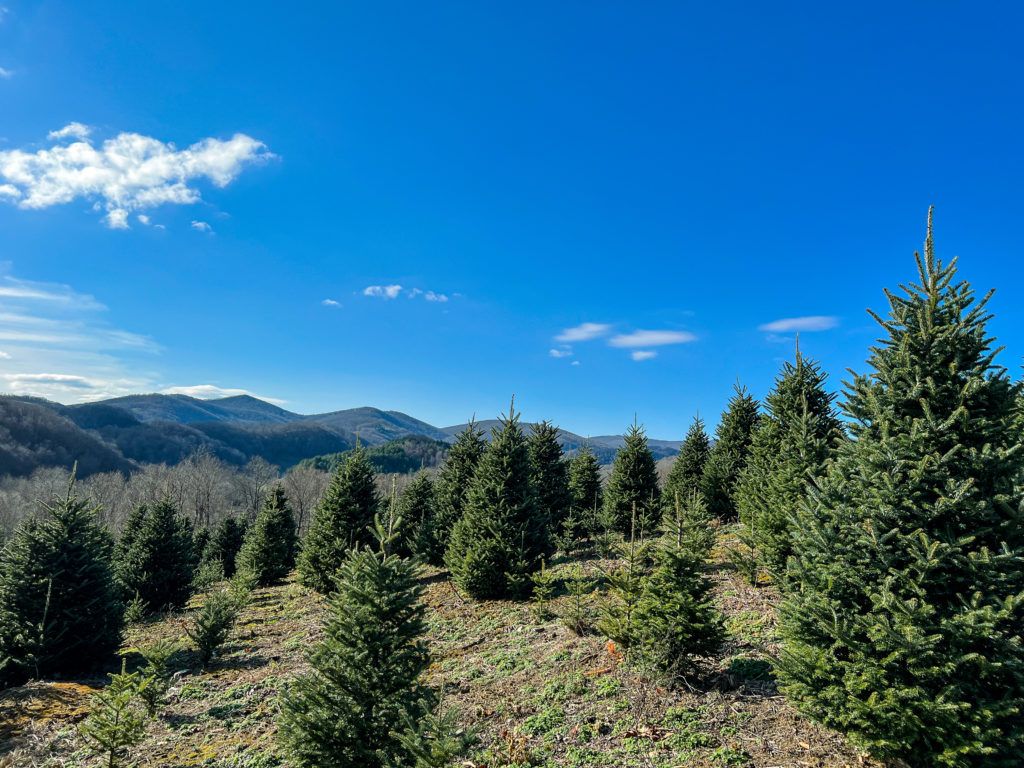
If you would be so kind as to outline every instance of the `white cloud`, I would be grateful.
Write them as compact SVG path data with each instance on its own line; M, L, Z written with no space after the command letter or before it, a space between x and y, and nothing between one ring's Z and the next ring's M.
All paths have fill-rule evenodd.
M52 141L56 141L68 138L86 139L90 135L92 131L91 127L79 122L72 122L60 129L52 131L48 133L48 139Z
M626 348L661 346L688 343L696 341L697 337L691 333L683 331L655 330L638 330L631 333L617 335L608 340L611 347Z
M247 395L271 403L280 405L286 402L285 400L260 395L246 389L226 388L210 384L199 384L201 385L178 386L161 389L160 394L178 394L185 395L199 399L217 399L243 395Z
M760 331L771 333L809 332L823 331L835 328L839 323L839 318L832 316L804 316L806 317L782 318L759 326Z
M555 340L561 342L576 342L592 340L606 335L611 329L611 325L599 323L585 322L577 326L565 329L555 337Z
M11 359L11 355L8 353L2 350L0 350L0 359Z
M393 284L384 286L378 285L367 286L363 291L363 296L382 298L389 300L397 298L401 292L402 286L398 284Z
M139 214L136 219L142 224L147 226L151 224L151 220L149 216L144 214Z
M427 301L434 302L444 303L449 301L449 297L447 295L439 293L435 293L434 291L425 291L424 297Z
M274 157L262 142L240 133L227 140L206 138L180 151L175 145L135 133L123 132L97 146L86 136L81 135L82 124L72 123L52 134L79 140L34 151L14 150L0 152L0 181L7 190L3 196L14 199L21 209L42 209L80 199L92 201L98 209L105 210L108 225L117 229L127 222L127 213L168 204L193 204L201 199L200 191L191 183L205 178L223 189L248 166Z
M573 360L571 363L572 366L578 366L580 365L580 361L578 360Z
M14 71L0 66L0 79L8 79L14 76Z
M632 360L637 361L643 361L655 358L657 356L657 352L652 350L636 350L631 353Z
M559 359L569 357L573 355L572 349L564 348L560 349L556 348L549 349L549 356L553 358Z
M192 220L190 223L190 227L198 231L206 233L213 233L213 229L211 225L207 222L199 220Z
M321 305L329 307L342 307L341 303L335 300L329 298L322 300Z
M408 298L413 299L417 297L423 293L422 289L416 288L411 288L407 293Z
M19 197L21 193L15 186L8 184L0 184L0 197L5 197L15 199Z

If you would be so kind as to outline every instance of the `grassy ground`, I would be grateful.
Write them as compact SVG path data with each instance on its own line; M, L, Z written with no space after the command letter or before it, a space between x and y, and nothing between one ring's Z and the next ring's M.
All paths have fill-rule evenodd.
M726 615L729 638L720 655L689 680L671 689L632 670L600 636L570 632L560 617L572 611L573 598L563 592L550 605L550 615L539 619L531 604L495 601L478 604L461 598L440 570L424 573L433 659L429 680L443 690L444 706L456 708L467 726L479 729L480 742L465 764L467 768L546 766L635 766L651 768L731 766L836 768L868 765L840 737L803 719L774 689L766 660L775 650L774 596L770 587L751 588L725 566L714 567L717 596ZM288 679L305 669L304 652L317 640L324 602L291 581L283 586L256 591L221 659L203 673L192 651L183 649L174 659L176 674L161 715L150 724L145 741L134 753L134 765L156 768L261 768L284 765L275 741L276 696ZM88 766L76 726L86 714L89 694L103 680L36 682L0 694L0 768ZM175 616L128 629L125 648L161 637L182 638L184 617ZM552 566L560 581L579 567L597 579L607 562L582 558ZM596 593L586 600L591 610L596 603Z

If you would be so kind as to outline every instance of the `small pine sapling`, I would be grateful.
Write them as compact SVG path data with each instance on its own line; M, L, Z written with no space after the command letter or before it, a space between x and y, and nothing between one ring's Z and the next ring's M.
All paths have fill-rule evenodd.
M555 588L555 580L550 569L547 568L546 563L542 561L540 569L531 575L533 587L532 592L532 598L534 613L538 621L543 621L551 617L550 602L554 596Z
M567 603L566 612L562 615L562 620L566 627L575 634L580 635L588 633L592 627L592 617L589 609L588 598L594 587L594 580L588 576L583 567L578 564L573 567L566 581L566 588L569 599Z
M140 743L145 734L147 718L142 696L149 686L149 679L142 676L139 672L127 673L122 659L122 671L118 674L110 674L110 681L108 685L93 695L89 713L78 729L89 752L102 759L107 768L117 768L128 755L131 749Z
M635 640L634 614L643 591L645 574L647 563L647 548L642 538L638 538L636 532L637 517L634 512L629 538L619 548L620 562L611 568L606 575L609 589L601 608L598 629L609 639L628 651Z
M220 590L210 594L203 605L186 628L186 634L196 645L203 668L207 668L228 638L236 621L239 609L236 597L228 590Z
M168 690L171 674L170 661L172 656L180 650L179 642L166 639L160 639L150 644L137 647L133 649L143 657L145 664L140 671L142 676L149 681L147 686L138 692L146 707L147 712L150 717L156 717L164 696Z

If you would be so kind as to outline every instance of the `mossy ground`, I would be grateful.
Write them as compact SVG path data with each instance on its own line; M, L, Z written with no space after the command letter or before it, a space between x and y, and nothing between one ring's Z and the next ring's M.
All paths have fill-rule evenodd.
M570 598L561 588L542 619L532 604L497 601L478 603L462 598L440 570L424 572L433 661L428 678L443 691L444 706L457 709L466 727L478 729L479 743L464 765L482 768L541 766L636 766L646 768L739 766L836 768L868 765L842 738L805 720L774 690L768 660L776 650L772 587L751 587L723 565L712 567L719 602L726 615L729 638L720 655L671 687L636 670L597 634L574 635L559 618L570 610ZM133 753L133 764L143 768L268 768L285 764L276 744L277 695L289 679L305 669L305 651L317 640L324 600L291 582L256 591L223 655L204 673L187 645L174 659L175 676L160 716L150 723L146 739ZM0 768L89 766L76 726L87 713L89 693L104 682L100 679L34 683L0 693ZM162 637L183 638L183 616L172 616L129 628L124 649ZM609 563L585 556L552 564L553 575L562 580L577 564L597 578ZM597 593L587 599L596 608ZM139 657L129 653L129 666Z

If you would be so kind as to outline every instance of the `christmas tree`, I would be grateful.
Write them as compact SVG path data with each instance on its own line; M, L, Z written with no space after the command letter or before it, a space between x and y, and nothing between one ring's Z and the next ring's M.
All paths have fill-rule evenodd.
M663 499L666 515L674 514L677 503L685 503L694 491L700 490L705 466L711 451L709 439L702 420L699 416L694 418L667 478L663 492Z
M724 521L736 520L737 515L734 496L736 482L746 465L753 433L759 421L759 404L744 388L738 384L716 430L716 440L705 466L701 484L703 493L712 516Z
M283 488L278 484L268 494L255 520L246 533L244 542L237 556L236 569L252 574L257 585L266 586L276 583L285 578L294 566L297 546L296 525Z
M530 477L536 496L536 501L539 514L545 518L550 540L550 536L561 530L570 509L571 499L569 488L568 467L559 442L560 430L549 422L545 421L533 426L528 441L530 464Z
M445 462L438 472L435 483L436 511L430 562L436 565L442 565L454 524L462 517L469 488L486 445L482 431L476 427L475 421L471 420L465 429L458 435Z
M625 436L624 444L617 452L604 494L604 503L607 515L616 521L616 527L622 532L629 533L635 521L637 538L643 538L644 533L650 534L656 528L660 513L660 496L656 463L642 427L634 423Z
M334 577L350 549L367 542L370 535L369 531L380 505L373 469L362 447L357 446L337 467L328 488L315 511L298 560L298 573L303 584L325 594L333 590L335 582Z
M436 533L436 510L434 482L428 472L420 472L403 490L397 502L397 513L403 524L404 533L398 545L399 552L404 556L416 555L428 562L437 562L443 559L443 552L437 552L438 540Z
M185 606L193 591L193 578L198 565L198 558L193 545L192 528L187 519L180 515L171 501L165 500L136 511L117 546L114 555L114 572L125 599L139 598L149 611L176 610Z
M75 496L73 479L65 496L45 505L43 516L25 519L0 554L0 686L15 684L32 677L85 672L109 658L119 645L123 606L119 602L110 564L112 544L109 534L98 524L97 511Z
M870 352L871 374L854 376L843 407L850 420L852 439L842 444L823 481L800 511L788 577L793 581L780 616L784 645L778 672L783 690L810 716L849 735L855 743L877 757L917 768L937 766L1018 767L1024 750L1024 531L1018 387L994 361L998 351L986 330L988 296L978 302L968 282L958 281L955 262L945 265L934 257L930 215L924 257L917 256L919 280L888 295L889 316L878 317L884 336Z
M513 405L508 414L492 432L492 438L481 459L469 489L463 516L454 526L446 556L446 561L456 583L466 593L478 599L525 596L529 588L529 575L540 566L541 558L550 548L545 517L538 512L530 476L531 470L527 443Z
M582 520L593 521L603 503L603 493L599 463L595 455L588 445L584 444L571 459L569 465L569 489L572 509Z

